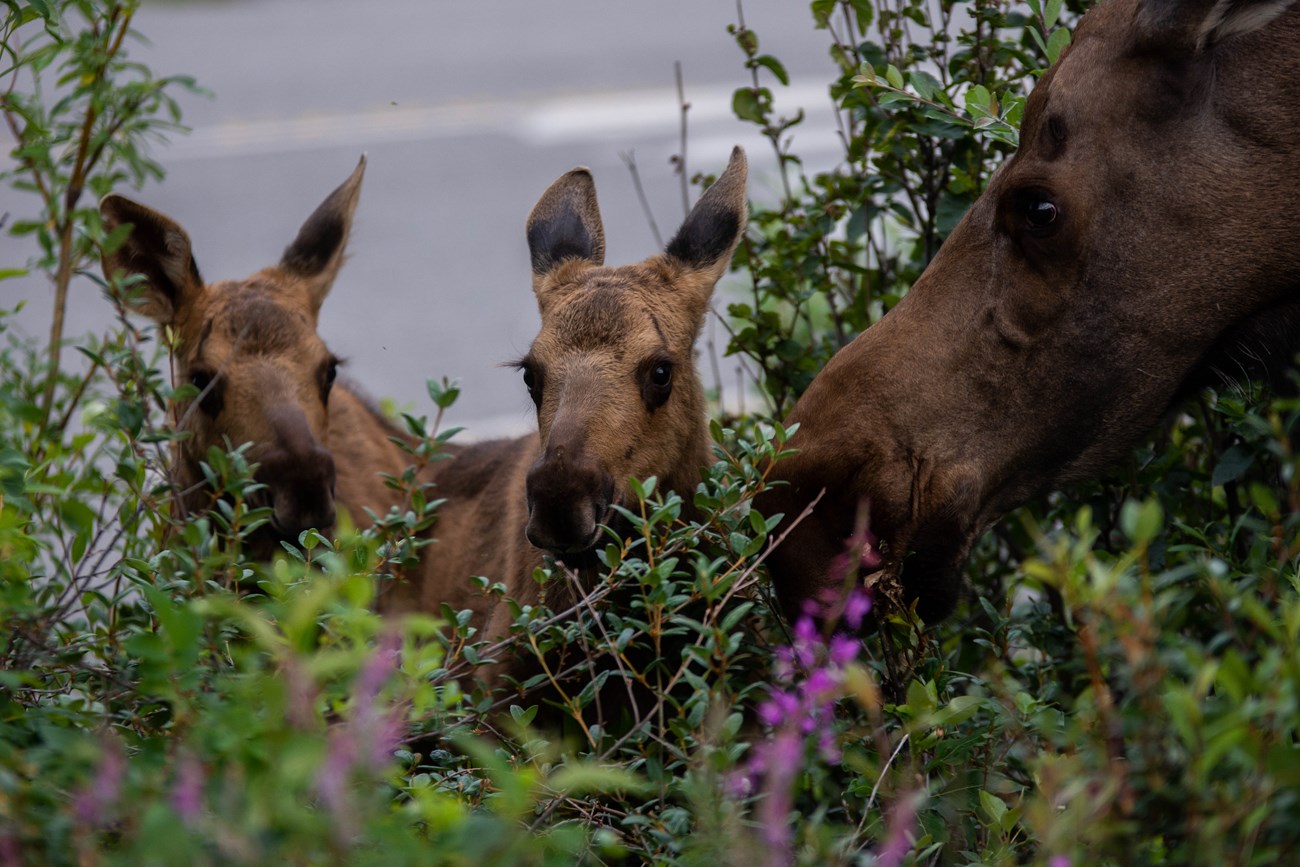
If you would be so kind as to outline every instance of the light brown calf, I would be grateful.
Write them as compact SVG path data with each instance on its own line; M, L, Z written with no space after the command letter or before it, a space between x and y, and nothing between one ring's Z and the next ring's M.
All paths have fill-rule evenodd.
M190 435L176 446L175 479L185 510L198 513L211 505L212 495L199 466L212 446L253 444L249 457L260 464L255 478L266 485L263 504L272 507L272 521L252 534L249 553L265 559L309 527L328 532L335 523L337 503L361 526L367 526L366 506L383 515L396 500L396 494L382 483L381 473L400 474L410 461L388 437L400 434L348 385L335 382L339 362L317 333L318 312L340 268L365 169L364 157L349 179L316 208L278 263L240 281L202 282L186 232L170 218L123 197L109 194L99 206L107 230L128 222L134 227L125 243L102 259L104 275L143 276L145 284L138 309L177 333L172 373L176 384L193 383L200 395L173 407L177 419Z
M538 412L538 434L470 446L435 470L439 496L445 497L434 532L438 538L422 583L395 586L386 609L437 611L442 603L476 612L476 622L492 639L506 635L512 619L508 607L480 593L467 578L480 575L507 585L508 595L524 605L537 603L541 590L531 576L547 551L580 571L595 563L593 550L602 537L599 525L616 523L613 505L632 506L627 478L657 476L661 490L691 491L710 460L705 401L693 358L694 344L707 314L714 286L725 270L746 224L746 166L743 150L736 148L724 173L702 196L664 252L635 265L604 267L604 237L592 177L586 169L574 169L555 182L535 205L526 223L535 292L542 319L541 331L518 365ZM573 601L572 589L564 585L548 590L548 603L558 611Z

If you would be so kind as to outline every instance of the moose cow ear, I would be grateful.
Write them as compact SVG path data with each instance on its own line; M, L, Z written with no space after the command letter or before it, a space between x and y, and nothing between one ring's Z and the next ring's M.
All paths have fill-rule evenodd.
M578 167L561 176L543 193L530 212L526 224L526 236L529 247L535 287L540 285L539 279L567 259L584 260L598 266L603 264L605 255L605 238L597 201L594 182L588 168Z
M723 173L701 197L665 249L668 256L691 269L705 272L710 281L709 290L724 272L744 230L747 217L746 185L747 181L747 162L743 149L738 146L733 149L728 165Z
M101 265L105 278L111 280L118 271L128 277L142 275L146 282L143 292L134 305L134 309L164 325L174 322L178 315L201 291L203 283L193 257L190 239L184 230L171 218L120 195L110 194L101 200L99 207L105 233L128 223L132 228L124 242L114 250L102 252Z
M350 177L324 200L301 227L296 238L284 251L280 264L281 269L306 281L314 308L318 312L342 265L347 241L358 201L367 158L363 155Z
M1199 52L1237 36L1254 31L1268 24L1294 4L1297 0L1142 0L1137 11L1137 29L1150 44L1166 50L1184 52Z

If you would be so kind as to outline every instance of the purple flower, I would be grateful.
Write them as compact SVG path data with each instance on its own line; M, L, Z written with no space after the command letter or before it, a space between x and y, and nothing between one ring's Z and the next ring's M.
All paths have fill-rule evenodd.
M187 751L182 751L177 760L175 776L170 799L172 808L182 820L188 824L194 824L202 816L204 771L201 763L195 755Z
M871 605L870 595L863 590L855 588L846 601L844 613L844 621L851 629L856 630L860 628L866 614L870 611Z
M912 847L912 833L916 815L916 797L906 797L896 802L889 815L886 840L876 855L876 863L882 867L896 867L901 864Z
M767 745L767 784L764 788L765 796L759 807L759 816L763 840L767 847L768 863L774 865L785 865L792 861L792 836L788 816L793 811L792 789L794 779L802 765L803 755L803 740L789 731L777 733Z
M818 628L819 619L832 620L840 600L833 598L824 603L808 605L793 627L791 644L775 650L774 682L767 700L758 705L759 720L773 731L765 741L756 744L746 766L745 773L727 781L728 792L736 797L761 796L757 809L768 864L789 864L793 857L793 829L789 819L793 809L794 783L810 755L827 762L839 762L842 758L834 722L835 703L843 688L845 668L855 660L861 647L856 639L837 634L827 641ZM858 626L870 605L868 594L855 590L843 602L845 619Z
M1068 856L1062 855L1054 855L1049 860L1049 867L1071 867L1071 860Z
M345 816L347 808L346 795L348 783L354 771L372 775L382 772L392 759L393 751L400 745L404 730L400 708L380 706L379 696L384 686L398 667L400 660L400 637L395 633L387 633L380 640L379 645L358 674L354 689L350 711L346 719L330 731L326 756L317 776L317 789L322 799L337 816Z
M829 648L829 657L832 663L842 667L852 662L856 658L860 645L857 640L844 635L836 635L832 637Z
M0 834L0 867L22 867L23 863L21 846L18 837L11 833Z
M126 760L119 741L110 735L105 741L103 754L93 777L75 796L73 802L74 815L79 822L86 825L99 825L106 820L108 810L117 803L126 774Z

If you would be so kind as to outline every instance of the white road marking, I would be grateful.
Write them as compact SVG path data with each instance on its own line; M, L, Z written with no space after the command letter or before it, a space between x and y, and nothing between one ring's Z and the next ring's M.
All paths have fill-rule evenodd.
M307 115L285 119L239 120L194 128L190 134L176 136L167 148L167 161L188 161L237 156L277 154L336 147L364 147L387 143L419 141L479 135L509 136L529 145L546 146L579 141L624 139L632 135L660 134L667 140L678 136L679 112L675 90L657 89L559 97L535 103L491 102L436 106L391 105L365 112ZM731 110L733 87L716 86L688 91L690 130L736 122ZM805 124L811 130L814 121L830 129L830 102L825 86L778 88L774 96L778 110L789 115L802 106L810 118ZM809 143L818 148L839 144L821 135L809 134Z

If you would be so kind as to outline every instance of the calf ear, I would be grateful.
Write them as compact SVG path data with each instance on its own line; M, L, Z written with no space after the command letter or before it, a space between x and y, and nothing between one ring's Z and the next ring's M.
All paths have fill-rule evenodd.
M1192 51L1199 52L1222 42L1265 26L1292 6L1297 0L1141 0L1137 14L1138 29L1152 45L1168 50L1181 52Z
M535 288L540 288L542 278L567 259L585 261L598 266L603 264L605 255L605 238L598 206L594 182L588 169L580 167L568 172L555 181L542 195L533 207L526 222L526 236L529 247Z
M295 240L285 249L280 262L281 269L306 281L313 305L314 312L318 312L343 263L346 245L359 196L367 158L363 155L350 177L324 200L301 227Z
M114 250L102 252L101 265L105 278L110 280L119 272L127 277L142 275L145 279L145 288L132 307L163 325L173 323L180 312L197 297L204 285L193 257L189 236L175 221L164 215L120 195L110 194L101 200L99 208L106 233L128 223L132 228L125 241Z
M743 149L738 146L733 149L728 165L723 173L701 197L665 250L668 256L690 269L703 272L709 281L709 290L725 271L743 232L747 217L747 162Z
M747 179L747 162L743 149L738 146L733 149L729 163L721 176L700 198L666 248L667 255L690 268L709 272L715 281L724 273L745 226L747 215L746 185Z

